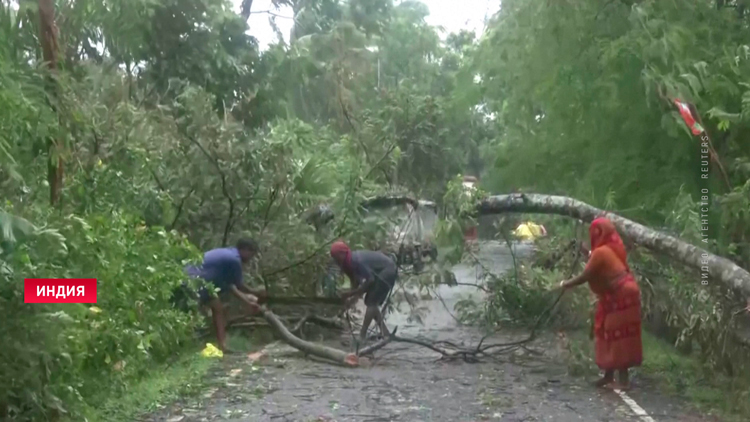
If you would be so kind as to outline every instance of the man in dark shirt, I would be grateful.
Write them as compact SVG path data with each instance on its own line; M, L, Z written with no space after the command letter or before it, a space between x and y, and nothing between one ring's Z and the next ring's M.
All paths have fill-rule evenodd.
M389 334L379 307L384 303L395 284L398 274L398 269L395 262L383 253L375 251L358 251L352 252L345 242L339 241L332 245L330 254L337 265L349 278L352 287L351 291L341 293L342 299L357 298L365 293L364 301L366 308L360 338L361 343L365 342L368 329L374 318L384 339Z
M235 247L214 249L205 253L203 262L201 266L189 266L185 269L190 276L197 277L209 282L218 289L220 296L230 292L247 305L253 313L259 312L258 297L265 298L265 292L261 291L255 292L249 289L243 282L243 265L257 255L259 249L257 243L251 239L240 239ZM211 309L212 317L217 337L218 347L225 352L229 352L226 346L225 322L224 308L219 297L213 294L207 287L200 288L198 292L200 305Z

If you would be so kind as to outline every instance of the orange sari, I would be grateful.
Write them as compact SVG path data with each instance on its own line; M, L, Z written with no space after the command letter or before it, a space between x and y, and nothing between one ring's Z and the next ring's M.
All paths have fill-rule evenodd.
M591 223L590 232L592 251L585 270L589 275L589 287L598 297L594 322L596 364L603 370L607 371L627 369L634 366L640 366L642 362L641 309L640 289L627 263L625 248L613 224L605 218L598 218Z

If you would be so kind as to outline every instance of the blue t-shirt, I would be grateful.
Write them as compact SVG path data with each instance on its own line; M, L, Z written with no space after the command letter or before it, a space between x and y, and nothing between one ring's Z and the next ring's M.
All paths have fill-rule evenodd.
M199 267L189 267L188 272L190 275L200 277L210 282L223 291L233 285L242 285L242 264L239 252L236 248L218 248L205 253L203 264Z

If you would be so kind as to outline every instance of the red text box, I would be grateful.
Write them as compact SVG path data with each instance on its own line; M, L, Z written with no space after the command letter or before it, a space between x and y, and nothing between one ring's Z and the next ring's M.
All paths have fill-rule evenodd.
M24 279L24 295L25 303L97 303L97 279L93 278L86 279Z

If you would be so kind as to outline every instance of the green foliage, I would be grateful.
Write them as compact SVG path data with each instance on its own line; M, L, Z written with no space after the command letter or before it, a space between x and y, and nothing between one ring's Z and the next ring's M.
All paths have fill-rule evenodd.
M48 216L48 226L58 231L55 243L42 234L28 237L0 262L3 268L0 289L0 311L3 319L2 334L6 341L0 371L5 382L0 392L0 405L10 419L36 419L73 410L103 393L125 388L127 381L141 376L156 363L163 362L188 343L198 320L194 314L181 312L171 307L169 301L173 289L184 281L183 264L198 257L197 251L181 236L155 228L147 228L135 219L116 213L106 215L90 215L85 218ZM23 278L77 278L97 277L98 283L96 307L78 304L44 305L27 305L23 303Z
M117 396L112 396L95 407L87 408L83 413L90 422L130 422L137 419L145 410L152 411L173 401L179 400L190 403L196 401L195 396L204 391L206 380L210 374L209 370L217 364L217 360L203 357L197 353L192 353L170 364L166 370L155 371L147 378L132 384L128 390Z
M194 314L173 311L168 299L183 278L184 263L199 260L198 251L231 243L242 234L258 238L263 252L258 267L249 270L248 281L290 294L312 294L327 257L327 242L342 236L354 247L376 248L383 244L391 226L381 215L363 213L358 204L367 196L404 189L430 199L443 197L446 182L478 154L465 152L464 144L486 138L492 130L482 129L472 103L453 101L452 96L471 37L460 36L443 46L435 29L425 23L426 7L413 1L394 6L391 1L311 1L295 3L295 28L290 45L278 44L261 53L247 30L246 18L233 13L225 0L157 1L117 1L56 1L61 51L54 75L41 66L37 5L23 1L18 9L6 2L0 8L0 124L0 191L9 202L2 209L3 302L4 334L15 341L0 366L4 379L12 380L0 394L0 416L21 420L50 418L102 403L108 394L121 391L189 342L189 335L198 323ZM100 281L98 313L83 306L22 306L19 277L97 277ZM63 203L51 209L47 176L51 143L60 143L64 168ZM327 202L337 214L332 227L318 231L300 217L307 209Z
M423 289L454 282L447 269L468 255L462 238L466 228L477 223L473 210L483 190L466 195L459 174L481 176L483 188L499 193L520 189L569 195L668 231L743 263L750 262L748 231L748 151L744 141L748 127L748 48L740 35L748 20L744 6L730 10L724 2L571 0L560 2L505 1L481 38L465 31L441 38L438 28L427 25L428 8L420 2L381 0L278 0L295 11L291 39L260 51L246 22L251 2L243 2L240 16L227 0L105 1L56 1L61 50L55 73L42 66L37 5L32 2L2 2L0 13L0 193L5 201L0 210L0 315L12 352L0 357L0 375L11 382L0 388L0 418L23 420L50 418L106 402L106 395L120 392L186 345L198 322L193 312L175 312L168 301L173 288L183 280L183 264L200 259L199 251L233 243L241 234L256 237L263 256L245 279L283 294L314 294L327 258L327 243L341 236L356 248L382 248L396 219L388 213L365 213L359 205L365 197L386 193L407 193L439 202L442 218L434 228L441 261L424 275L409 280ZM673 343L692 344L709 367L724 369L740 352L719 346L727 336L733 298L719 288L701 290L683 281L694 276L643 253L637 265L656 274L645 293L649 311L665 313ZM583 266L580 256L554 246L584 230L550 220L552 238L542 241L534 263L488 281L492 294L481 309L464 309L489 326L501 321L532 322L550 301L549 288ZM82 306L26 306L21 301L21 277L98 277L100 314ZM729 177L730 188L712 167L710 180L701 179L702 151L666 98L681 97L696 104ZM50 144L59 143L64 168L63 203L49 207L48 164L57 158ZM579 292L562 300L560 324L584 325L589 297ZM333 224L319 228L305 220L309 210L323 203L334 210ZM504 216L498 230L505 236L517 219ZM703 243L701 225L708 219L711 242Z

